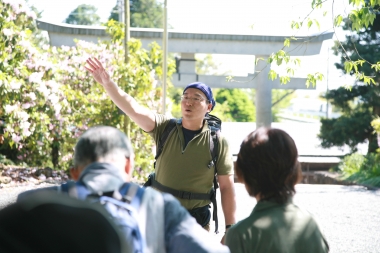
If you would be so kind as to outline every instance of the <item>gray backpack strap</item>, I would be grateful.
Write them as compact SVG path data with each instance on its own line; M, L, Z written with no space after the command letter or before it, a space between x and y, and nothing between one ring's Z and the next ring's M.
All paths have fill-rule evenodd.
M133 199L136 195L137 191L138 191L139 187L137 184L131 183L129 188L127 192L124 196L124 200L128 203L131 203Z
M77 182L69 180L71 181L68 181L64 184L60 185L57 190L59 191L57 192L62 192L66 193L71 197L79 199L78 191L76 185L76 183Z
M147 187L145 191L144 195L139 212L138 218L138 222L142 236L146 241L146 253L166 253L165 234L165 203L163 195L157 191L150 187Z

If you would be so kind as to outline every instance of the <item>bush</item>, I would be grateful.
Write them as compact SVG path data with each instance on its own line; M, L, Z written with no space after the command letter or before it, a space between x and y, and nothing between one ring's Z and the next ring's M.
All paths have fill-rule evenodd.
M343 176L343 179L357 183L370 186L380 187L380 154L376 154L370 153L368 155L364 156L360 154L356 153L345 157L341 163L340 162L339 168L342 172Z
M59 169L67 169L70 165L73 153L73 148L80 134L91 126L100 125L109 125L126 131L134 146L136 153L136 159L135 163L138 168L135 175L140 179L145 177L152 169L153 157L152 150L153 140L138 127L122 114L107 95L101 85L97 84L84 68L85 60L90 57L97 57L108 70L113 79L122 89L153 110L160 110L161 89L157 84L157 80L162 74L162 52L156 43L152 44L149 50L142 49L140 40L132 40L128 42L129 56L129 61L127 65L124 61L124 50L122 44L122 26L118 23L111 21L107 24L108 30L113 36L112 42L95 44L77 40L75 47L62 46L58 48L47 45L35 46L31 37L31 30L34 25L34 16L27 11L20 1L0 0L0 7L0 69L0 116L5 122L3 143L0 142L0 154L7 157L16 163L25 162L32 166L47 166ZM169 76L174 70L174 64L170 63Z

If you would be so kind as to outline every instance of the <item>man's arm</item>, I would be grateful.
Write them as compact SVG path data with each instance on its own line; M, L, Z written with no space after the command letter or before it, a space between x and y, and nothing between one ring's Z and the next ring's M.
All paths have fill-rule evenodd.
M84 67L93 75L95 80L103 86L110 97L115 104L127 115L141 128L145 131L149 132L153 130L155 126L155 117L153 112L147 108L142 106L132 97L119 88L116 83L112 81L109 75L100 62L95 58L90 58L86 61L88 65Z
M234 175L220 175L219 174L218 179L221 195L221 202L224 215L225 219L225 225L231 225L236 223L235 213L236 211L236 203L234 187ZM224 238L223 236L222 243L224 243Z

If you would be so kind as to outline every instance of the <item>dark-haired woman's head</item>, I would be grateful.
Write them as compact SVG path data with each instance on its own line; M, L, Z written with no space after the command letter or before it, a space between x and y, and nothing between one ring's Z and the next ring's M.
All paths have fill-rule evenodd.
M295 192L294 186L301 178L301 172L299 163L297 159L298 155L297 149L293 139L287 133L280 129L264 128L259 128L247 136L242 143L240 149L237 160L235 169L239 180L245 184L248 192L251 196L259 197L260 200L273 199L280 203L286 202Z

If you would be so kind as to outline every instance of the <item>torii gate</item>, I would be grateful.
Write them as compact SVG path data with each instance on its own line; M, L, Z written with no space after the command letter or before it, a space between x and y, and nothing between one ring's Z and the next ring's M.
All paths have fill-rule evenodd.
M285 85L281 85L278 79L272 81L268 79L268 75L270 68L265 61L259 61L255 68L256 74L245 77L240 77L234 78L237 82L228 82L224 76L197 75L195 71L195 59L194 57L196 53L214 54L228 54L253 55L257 58L267 59L274 52L276 52L283 47L284 40L292 36L245 35L240 34L198 33L192 33L170 30L168 36L168 52L181 53L181 57L177 62L177 73L173 74L172 79L173 86L183 87L192 82L198 81L203 82L214 88L256 88L256 126L271 126L272 118L272 89L316 89L312 87L307 88L305 84L306 78L292 78L290 82ZM109 35L105 31L105 27L87 26L81 26L65 24L55 24L38 20L37 25L39 29L48 31L51 46L75 46L74 39L78 39L97 43L99 39L108 39ZM304 56L317 55L320 53L323 41L332 38L333 32L307 36L299 36L296 40L292 42L288 51L291 56ZM141 28L130 28L130 35L135 38L140 39L144 48L148 48L148 45L155 40L161 46L163 29Z

